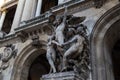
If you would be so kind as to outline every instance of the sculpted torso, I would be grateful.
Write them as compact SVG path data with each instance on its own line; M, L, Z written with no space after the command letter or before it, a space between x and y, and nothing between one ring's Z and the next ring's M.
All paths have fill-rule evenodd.
M64 36L63 32L65 27L65 23L63 22L59 25L58 26L55 31L56 32L55 36L57 41L58 41L59 44L63 44L64 42Z

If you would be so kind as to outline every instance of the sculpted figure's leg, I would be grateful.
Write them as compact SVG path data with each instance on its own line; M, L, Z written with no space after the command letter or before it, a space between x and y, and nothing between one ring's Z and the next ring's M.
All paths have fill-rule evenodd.
M47 59L50 65L53 70L54 74L56 71L56 69L54 63L55 59L54 54L52 55L51 53L47 53ZM50 54L51 54L51 55L50 56Z
M77 51L76 47L75 49L73 45L72 47L68 49L65 53L63 57L63 69L66 68L67 64L67 58L75 52Z

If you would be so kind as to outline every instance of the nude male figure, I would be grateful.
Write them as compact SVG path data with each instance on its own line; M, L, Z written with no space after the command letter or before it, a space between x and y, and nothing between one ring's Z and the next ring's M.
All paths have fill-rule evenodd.
M81 35L81 29L80 31L78 27L77 32L77 34L70 40L62 44L63 46L69 44L73 43L72 44L71 47L64 53L63 58L63 70L65 70L67 66L67 58L71 56L73 53L75 55L81 52L82 52L84 44L83 45L83 41L86 39L82 36Z
M65 7L65 12L63 18L62 20L62 18L58 19L57 18L58 25L56 29L55 30L55 34L56 40L57 40L59 44L63 44L64 42L64 33L63 33L65 29L66 23L66 19L67 11L67 7Z

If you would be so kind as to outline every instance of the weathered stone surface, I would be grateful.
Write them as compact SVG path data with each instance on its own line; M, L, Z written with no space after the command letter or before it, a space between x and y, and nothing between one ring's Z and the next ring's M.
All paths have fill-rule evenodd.
M82 16L86 16L86 21L82 23L87 26L88 26L88 34L90 38L90 54L91 58L90 60L92 63L92 69L89 71L92 71L89 80L114 80L113 67L111 60L111 51L110 53L111 48L115 43L116 38L120 38L119 36L119 32L120 30L118 29L119 25L112 25L116 22L119 22L120 16L120 7L119 0L106 0L108 1L102 4L105 4L99 7L101 8L96 8L92 6L96 5L97 6L102 5L98 3L94 5L93 0L70 0L70 1L74 3L65 3L65 5L69 5L69 9L68 10L69 14L71 14L78 17ZM25 5L24 5L26 0L19 0L18 5L17 4L16 14L13 21L12 28L10 34L0 39L0 53L3 53L6 44L15 44L18 51L16 58L10 60L10 66L0 74L0 80L31 80L29 79L28 78L29 70L33 61L40 55L46 53L46 47L47 37L46 32L48 32L49 28L47 28L49 24L48 23L48 13L46 13L42 15L32 19L30 19L34 8L30 5L28 5L32 7L31 9L27 4L27 8L30 8L30 13L25 16L24 19L29 21L27 21L23 22L23 26L22 24L19 26L21 19L23 16L22 14L24 10ZM63 72L48 74L42 76L42 80L84 80L79 78L81 77L80 76L85 77L86 73L86 71L82 70L85 72L83 75L80 71L80 75L79 77L77 73L73 72ZM39 48L38 48L31 46L32 44L32 36L35 36L33 35L38 35L39 37L40 43L45 44ZM53 8L52 9L53 13L57 14L61 14L64 13L63 5L59 5ZM81 67L78 65L77 71L81 69ZM27 33L27 37L26 37L24 33ZM9 6L9 3L5 5ZM11 0L14 1L18 1L18 0ZM102 1L100 0L94 0L97 1ZM47 69L48 65L47 67L43 67ZM28 13L29 9L28 11L25 11ZM6 6L5 8L2 9L6 9ZM115 7L112 9L110 8ZM58 1L64 1L60 0ZM67 1L69 0L63 0ZM41 69L40 72L42 72ZM40 80L40 79L41 78L37 79ZM88 79L84 79L85 80L87 80Z

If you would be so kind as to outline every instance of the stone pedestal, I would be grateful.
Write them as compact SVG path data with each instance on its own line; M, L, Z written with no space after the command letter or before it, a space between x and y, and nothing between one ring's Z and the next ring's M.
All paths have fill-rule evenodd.
M64 72L54 73L43 75L41 79L39 80L81 80L79 77L79 75L73 71L69 72Z

